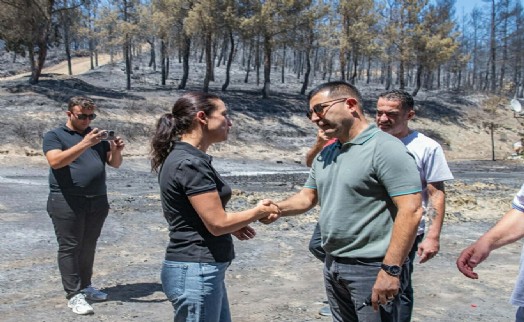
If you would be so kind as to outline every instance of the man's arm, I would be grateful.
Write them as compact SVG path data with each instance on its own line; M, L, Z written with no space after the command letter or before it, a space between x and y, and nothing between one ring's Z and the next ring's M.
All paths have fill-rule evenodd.
M317 194L317 190L308 188L304 188L294 195L282 201L275 203L280 210L280 216L288 216L301 214L308 211L316 205L318 200ZM269 224L275 221L278 217L269 216L269 217L258 220L265 224ZM268 204L273 201L265 199L265 203Z
M478 274L472 270L489 256L490 252L505 245L512 243L524 237L524 213L516 209L510 209L498 223L482 236L474 243L462 251L456 262L457 268L467 277L474 279L478 279Z
M383 261L384 264L402 266L414 242L420 220L422 216L421 198L421 193L415 193L406 195L396 196L392 198L398 210L393 227L390 243ZM399 277L389 275L384 270L380 270L373 288L372 295L372 303L375 310L378 310L378 302L383 304L398 294L400 287L400 281Z
M110 141L110 151L108 152L107 159L107 164L115 168L117 168L121 166L123 160L122 153L121 153L124 148L125 144L123 140L119 137L117 137L114 141Z
M426 209L428 218L429 226L427 233L423 241L419 244L417 253L420 258L420 263L424 263L434 257L438 253L440 246L440 236L445 214L445 187L444 182L427 183L428 196L429 200L428 209Z
M52 169L59 169L69 165L75 160L84 152L89 148L100 142L97 127L90 132L91 133L86 134L82 140L78 143L70 148L66 150L61 150L57 149L49 150L45 155L47 160L49 164Z
M318 200L317 197L317 190L308 188L304 188L294 195L284 200L276 203L278 207L281 211L281 216L288 216L301 214L308 211L316 205Z
M421 193L416 193L391 197L398 210L393 227L392 235L388 249L384 258L384 263L391 265L402 265L407 257L415 239L417 231L422 215L421 199L422 201Z

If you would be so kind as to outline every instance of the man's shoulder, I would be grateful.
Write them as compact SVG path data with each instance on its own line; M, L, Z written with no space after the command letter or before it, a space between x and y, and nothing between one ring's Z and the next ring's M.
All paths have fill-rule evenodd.
M46 131L44 131L44 136L48 134L52 134L59 135L63 133L71 131L70 128L69 130L65 124L61 124L57 126Z
M397 145L404 146L406 145L398 138L392 135L381 130L380 130L374 134L373 138L372 138L380 148L390 147L396 150L397 146Z
M45 142L51 140L59 140L63 131L63 127L61 126L57 126L57 127L50 129L44 132L43 137L43 141Z
M61 130L62 130L62 126L58 126L53 128L47 130L47 131L44 132L46 133L55 133Z
M409 149L410 146L417 147L429 148L432 149L441 148L441 145L435 140L429 137L424 134L417 131L414 131L411 133L406 137L401 140Z

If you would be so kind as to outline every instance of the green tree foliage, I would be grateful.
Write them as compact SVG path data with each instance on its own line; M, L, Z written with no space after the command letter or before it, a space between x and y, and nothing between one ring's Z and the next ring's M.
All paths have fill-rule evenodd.
M244 18L241 23L242 27L252 31L259 35L262 41L264 62L264 83L262 92L263 98L268 98L270 95L271 71L273 51L279 40L278 37L290 31L307 26L307 19L303 19L303 13L311 4L311 0L246 0L243 4L247 7L252 8L252 16Z
M199 37L203 44L205 52L205 60L206 68L203 86L203 91L207 92L209 89L209 85L210 81L214 80L213 44L216 39L217 33L224 25L224 3L217 0L199 0L194 3L185 20L184 21L184 31L192 37Z
M370 55L374 50L375 46L376 31L374 27L377 22L375 4L373 0L341 0L337 10L342 17L342 37L340 41L340 52L341 62L345 62L341 66L341 74L343 79L346 79L345 74L345 67L346 57L352 57L352 72L347 78L351 83L355 83L357 75L357 71L360 59L364 55Z
M103 7L100 12L99 17L95 22L98 31L98 38L102 48L101 49L109 53L111 58L111 62L113 62L118 49L122 46L123 41L119 33L119 16L118 12L115 8L107 7Z
M184 27L185 19L192 8L194 1L186 0L152 0L153 12L153 20L155 25L156 35L160 40L161 44L160 54L161 56L161 70L162 78L161 83L165 86L168 75L169 59L169 49L172 44L177 44L181 49L183 61L183 74L179 85L179 89L185 88L189 73L189 63L191 43L191 38Z
M431 71L447 61L454 56L457 58L456 63L460 64L462 60L460 56L456 56L459 46L456 40L460 34L453 32L455 25L452 20L453 6L454 0L438 0L436 4L431 4L421 17L420 23L416 25L413 35L414 39L412 42L417 64L416 79L416 85L412 95L416 96L422 84L422 77L424 70Z
M320 35L317 31L321 24L322 20L329 12L329 7L324 5L320 5L312 3L310 7L304 10L301 18L303 21L301 26L295 30L294 37L295 35L295 40L294 44L296 48L303 48L305 62L306 66L300 94L304 95L308 86L312 69L311 58L313 51L318 49L320 40Z
M57 16L59 28L60 28L61 36L68 64L68 71L69 75L73 74L71 59L72 59L71 47L71 43L75 37L78 33L79 27L79 22L82 21L80 12L79 7L82 3L71 0L61 0L61 4L63 8L70 8L68 9L64 9L59 11Z
M226 0L0 0L0 38L4 40L6 49L28 57L32 67L31 83L37 82L44 64L48 48L56 44L62 46L69 62L74 48L88 48L92 58L92 68L96 65L99 50L112 55L122 50L129 89L131 84L132 66L133 57L147 47L150 53L150 65L156 71L156 49L159 49L162 85L169 79L170 58L177 55L183 71L177 88L185 89L191 61L200 62L205 56L205 76L201 87L207 92L214 79L215 65L227 64L222 90L229 87L231 68L246 70L245 82L249 82L249 71L256 70L256 85L263 79L262 96L269 97L271 92L271 71L280 67L282 82L288 82L290 72L302 83L301 94L313 82L337 77L356 84L360 82L379 82L385 87L411 88L415 96L421 88L441 88L487 90L498 93L505 87L519 88L516 84L523 83L524 56L520 55L524 46L522 2L518 0L485 0L480 7L462 18L460 26L456 20L454 0Z
M27 52L31 67L31 74L29 82L33 84L38 83L47 54L48 47L52 42L53 35L52 22L52 18L55 0L0 0L0 38L6 42L8 49L12 49L19 53L23 53Z

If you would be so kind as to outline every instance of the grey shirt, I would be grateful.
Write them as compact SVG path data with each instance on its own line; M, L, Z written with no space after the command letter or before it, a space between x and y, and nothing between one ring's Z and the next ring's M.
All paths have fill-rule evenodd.
M315 158L309 177L305 185L306 188L316 189L321 207L319 221L322 239L322 246L331 256L353 258L382 258L387 251L397 210L390 197L421 192L421 183L415 160L400 140L380 130L375 125L371 125L351 141L342 145L338 142L327 147Z

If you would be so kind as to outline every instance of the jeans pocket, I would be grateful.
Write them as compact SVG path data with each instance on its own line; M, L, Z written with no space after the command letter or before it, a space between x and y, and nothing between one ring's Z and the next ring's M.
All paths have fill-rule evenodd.
M161 274L161 278L163 290L169 300L172 301L178 297L180 297L185 292L185 288L188 269L188 265L183 263L167 261L164 261L162 268Z

